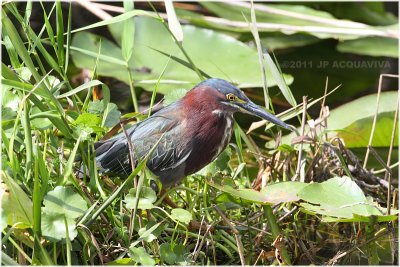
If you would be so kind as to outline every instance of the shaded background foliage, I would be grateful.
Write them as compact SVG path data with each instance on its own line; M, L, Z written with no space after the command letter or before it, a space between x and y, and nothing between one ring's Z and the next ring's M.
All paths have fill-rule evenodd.
M173 264L240 264L240 248L228 226L212 208L216 205L225 212L240 232L248 264L276 264L273 243L275 231L263 203L272 203L293 262L297 264L330 264L341 251L361 247L365 253L350 253L340 264L394 263L398 260L392 251L396 245L397 233L380 239L380 247L361 244L392 227L384 222L394 220L397 215L385 215L385 188L363 187L358 180L362 175L348 170L349 166L362 170L347 148L322 146L321 151L308 148L315 156L327 157L325 169L312 170L314 184L294 183L278 183L258 191L251 189L251 183L256 189L255 177L270 175L269 182L286 181L292 173L296 149L289 145L293 136L287 135L282 138L282 145L274 149L277 134L269 130L267 135L262 127L249 133L264 156L264 170L254 160L254 152L236 129L234 144L215 161L196 175L189 177L182 187L170 194L184 209L171 209L161 204L146 182L142 190L122 190L125 182L118 179L99 181L90 166L91 178L78 185L71 178L74 157L118 122L121 114L130 116L135 111L123 56L122 39L124 21L72 34L70 63L66 71L69 87L53 90L71 121L72 136L52 135L53 123L35 106L25 108L33 119L30 125L37 140L44 140L49 147L45 163L40 154L30 164L26 141L27 121L18 122L20 113L13 104L23 97L15 93L3 94L2 118L3 136L16 140L15 156L22 164L17 168L11 157L3 156L4 210L7 216L2 240L9 242L1 250L19 263L30 262L69 264L103 263L152 265L156 263ZM258 27L261 42L276 61L298 104L304 94L314 100L324 95L326 79L329 78L328 91L341 84L340 88L328 96L325 103L331 110L328 124L331 130L336 130L345 143L360 159L364 157L375 109L377 89L380 73L398 73L398 38L369 36L365 37L326 33L295 32ZM198 67L205 73L235 82L257 103L265 105L255 41L246 20L250 22L250 6L218 2L180 2L173 5L183 25L184 39L183 46ZM177 84L160 83L155 101L165 98L165 103L172 103L200 80L195 72L172 59L168 55L186 60L166 29L156 18L135 18L135 43L132 57L129 61L140 112L148 108L157 79L162 73L166 79L175 79ZM398 3L293 3L287 2L264 5L299 14L315 16L319 19L338 19L337 23L366 23L368 29L381 31L387 35L398 26ZM383 158L387 158L399 79L384 79L376 135L372 145ZM263 12L256 9L257 23L280 23L291 26L322 26L317 22ZM215 229L212 242L207 238L206 249L194 255L199 230L187 229L190 219L209 222ZM99 19L76 2L72 2L71 30L97 23ZM269 70L267 74L270 95L276 114L291 107ZM54 3L33 3L29 24L37 35L44 25L43 10L49 15ZM49 25L58 30L60 20L53 13L41 39L52 58L60 59L60 51L54 51L47 37ZM68 101L61 98L75 89L82 100L91 86L103 87L95 92L104 100L79 103L73 93ZM62 11L63 33L67 31L69 4L62 2L57 12ZM239 113L236 120L243 129L249 129L254 119ZM4 69L12 63L9 51L2 45L4 76L11 77ZM29 83L33 80L28 69L15 70L20 80ZM320 111L319 102L308 109L309 118L318 118ZM269 169L276 161L289 166L289 170L273 171ZM26 37L18 19L7 12L20 35ZM147 2L137 2L134 9L153 10ZM367 168L382 169L381 165L371 156ZM154 2L157 12L165 13L164 2ZM51 68L42 53L38 55L48 72ZM116 185L123 191L120 197L112 198ZM26 3L16 3L17 10L23 15ZM39 176L42 183L39 195L34 184ZM398 162L397 137L392 162ZM299 117L293 116L288 122L299 126ZM97 81L89 82L95 67ZM135 217L137 200L142 214ZM328 198L318 196L318 192L327 192ZM105 58L97 59L99 48ZM122 3L106 3L120 8ZM313 158L307 155L308 164L312 165ZM72 108L75 103L84 114ZM104 210L101 220L96 220L99 213ZM214 22L216 17L223 19L223 23ZM213 181L205 184L204 179L211 177ZM375 186L376 180L366 180ZM341 188L346 183L346 195ZM28 168L36 164L33 172ZM346 209L334 210L344 205ZM7 153L5 144L1 150ZM40 236L42 243L34 239ZM397 186L397 178L392 182Z
M260 32L261 40L265 47L274 51L283 72L290 74L296 78L291 86L292 91L298 102L305 93L310 97L316 98L323 95L326 77L330 79L331 85L343 84L340 93L332 94L326 101L333 107L366 94L375 93L380 73L398 73L398 63L396 57L385 57L381 54L386 52L385 46L382 47L382 38L365 46L373 51L374 57L366 55L365 49L354 49L348 53L340 53L340 45L343 41L331 39L321 39L302 33L287 35L278 32L272 33ZM298 2L294 3L286 2L285 5L307 6L330 13L333 17L379 26L391 25L397 23L397 3L392 2L344 3L304 3ZM181 13L184 20L191 15L190 11L207 15L217 15L224 18L243 20L243 16L239 13L240 9L233 15L227 4L207 2L198 4L190 2L176 5L178 17ZM74 9L72 13L72 29L83 27L98 21L97 17L87 10L80 7L77 3L73 3ZM120 89L111 86L115 92L112 96L112 100L127 111L132 111L132 107L122 100L129 101L127 86L111 80L119 86L126 86ZM33 5L31 25L38 32L43 24L42 8L38 5ZM102 27L88 30L113 42L117 42L106 27ZM241 41L252 43L253 39L250 32L238 33L222 31L226 34L231 34ZM389 79L383 82L382 90L392 90L398 88L397 79ZM135 8L151 10L148 4L144 2L137 2ZM342 61L354 67L332 67L334 62L342 65ZM160 12L165 12L163 2L154 3ZM277 88L271 88L275 98L282 100L281 96L275 96L278 92ZM318 68L323 60L330 63L322 68ZM52 4L44 3L46 11L50 11ZM194 25L204 26L201 21L197 22L192 18ZM396 44L391 50L397 55ZM111 2L110 5L121 6L121 4ZM63 12L64 17L66 20L68 12ZM7 54L2 47L6 62ZM50 21L55 23L55 17L51 17ZM64 2L63 8L67 9L68 5ZM366 67L362 63L372 64ZM365 54L360 56L353 52ZM189 11L181 8L187 7ZM259 22L264 21L258 17ZM250 13L247 9L246 14Z

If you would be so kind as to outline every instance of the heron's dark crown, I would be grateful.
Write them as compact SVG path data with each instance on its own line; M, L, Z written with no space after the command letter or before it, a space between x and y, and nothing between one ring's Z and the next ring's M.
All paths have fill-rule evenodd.
M214 88L218 91L224 95L226 95L230 93L232 93L240 97L244 96L244 93L239 89L230 83L225 80L217 78L211 78L202 82L195 87L208 86Z

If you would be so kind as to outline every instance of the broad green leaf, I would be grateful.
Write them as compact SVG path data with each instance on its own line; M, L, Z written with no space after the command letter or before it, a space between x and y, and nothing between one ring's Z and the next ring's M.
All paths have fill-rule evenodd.
M151 242L156 239L158 238L153 234L151 233L149 234L145 234L147 235L142 238L145 242ZM146 227L140 228L138 232L139 236L141 236L146 232L147 228L147 225Z
M31 121L31 125L33 129L38 129L43 130L48 129L52 127L52 123L51 122L47 117L53 115L53 116L57 116L59 115L53 112L47 112L45 113L40 111L40 109L35 106L31 108L31 115L30 117Z
M177 88L172 90L165 94L164 100L165 98L164 103L166 105L168 105L182 98L188 91L189 90L181 88Z
M233 209L241 209L242 207L243 201L234 197L230 194L224 192L220 194L215 198L215 201L218 205L219 208L224 211L224 210Z
M385 222L392 221L397 219L398 215L380 215L378 216L374 215L364 216L355 214L354 213L353 218L348 219L342 218L343 219L339 219L336 217L332 217L326 216L321 219L325 222L361 222L370 223L371 221L380 222ZM398 210L391 213L395 213L398 214ZM382 211L386 210L382 208Z
M284 182L268 185L260 191L258 191L251 189L235 189L229 185L219 185L209 182L208 183L212 186L224 192L228 193L233 196L241 198L252 202L259 203L277 204L282 203L291 202L299 200L297 193L309 184L297 182Z
M128 266L134 265L135 261L134 263L133 259L129 258L121 258L123 259L119 259L106 263L106 265L114 266L123 265L130 265Z
M331 131L330 136L336 135L336 134L344 140L346 147L350 148L355 147L367 147L372 127L373 119L376 109L377 94L372 94L360 98L340 106L332 110L328 119L328 126L327 130ZM389 147L393 126L394 114L396 107L397 95L397 91L382 92L380 97L377 123L372 144L375 147ZM295 135L293 133L282 137L282 143L288 144ZM396 129L395 146L398 146L398 129Z
M88 104L87 112L90 113L99 115L103 113L105 108L103 102L103 100L97 100L93 101L90 101Z
M192 219L192 214L188 211L180 208L176 208L171 211L171 217L175 220L176 220L185 224L189 224L189 223Z
M51 240L58 241L62 241L60 240L66 239L66 227L64 217L64 215L57 212L52 212L48 210L42 213L41 224L41 229L42 235L46 237ZM68 225L68 229L69 239L72 240L77 236L76 224L73 218L66 217Z
M297 193L308 185L307 183L295 182L287 181L289 182L284 182L276 183L269 185L263 188L260 192L266 196L267 198L267 202L275 204L291 202L297 201L300 199L297 195Z
M140 263L145 266L151 266L155 265L155 260L147 253L143 247L137 247L139 248L134 247L130 247L129 250L131 257L135 262Z
M391 38L373 37L365 37L367 38L362 38L354 40L350 40L339 43L337 46L338 51L346 53L350 53L362 55L366 55L380 57L380 56L398 58L399 54L399 44L398 39Z
M176 263L179 263L177 264L185 266L189 265L189 263L185 261L185 254L187 253L186 248L187 247L182 244L177 244L176 246L175 244L173 251L176 256Z
M314 43L316 43L320 41L320 39L311 35L303 34L302 33L287 35L280 33L266 33L261 36L260 37L261 42L265 48L272 50L283 49L294 47L298 47L308 45Z
M216 188L231 195L235 197L237 197L253 202L257 203L261 203L265 202L265 198L266 199L264 195L258 191L251 189L236 189L229 185L218 185L212 182L208 182L211 186Z
M160 228L159 228L162 222L158 222L160 223L157 223L148 227L146 227L146 230L141 232L140 234L140 238L136 240L136 241L132 243L130 247L134 247L138 244L143 240L144 240L150 236L151 236L153 232L154 234L159 235L161 230Z
M355 217L355 215L363 216L365 222L365 217L369 217L373 216L377 217L385 215L385 210L379 207L377 203L374 203L371 199L367 199L364 195L363 191L359 188L357 184L348 177L334 177L322 183L313 183L298 192L298 196L308 203L301 203L302 207L306 209L307 211L329 217L328 220L333 221L333 220L350 219L349 221L359 221L361 217ZM393 209L392 214L396 214L399 212Z
M160 249L160 256L163 261L168 264L171 265L175 264L177 258L175 254L172 246L168 243L163 243L165 244L161 244Z
M2 180L0 192L1 192L2 221L6 220L8 225L13 225L17 224L15 228L31 228L33 225L33 204L29 197L25 193L17 183L6 173L3 170L1 173L1 180ZM2 218L5 217L6 219Z
M87 112L88 110L88 113L99 115L103 117L103 119L101 125L107 127L112 127L118 123L119 123L121 115L121 113L118 109L117 105L113 103L108 103L108 105L104 107L104 101L102 100L97 100L89 102Z
M323 96L327 78L329 79L328 84L328 92L340 85L340 88L326 98L326 105L330 106L335 105L344 101L356 98L365 93L365 89L378 84L379 75L382 73L382 69L392 69L394 65L391 60L384 58L373 58L369 57L361 58L352 56L354 55L338 52L328 41L323 44L319 43L285 51L276 55L282 72L290 74L294 76L295 80L290 86L295 99L300 100L305 94L310 99L316 99ZM280 92L274 88L270 88L270 94L276 94Z
M153 204L157 199L156 193L151 188L147 187L142 187L138 204L138 209L143 209L143 210L147 209L151 209L154 207ZM136 204L136 188L132 188L129 192L129 193L125 198L126 207L129 209L134 209Z
M13 93L10 89L6 88L7 86L3 85L3 90L1 90L2 103L1 108L1 118L3 129L4 129L10 126L12 127L15 117L16 119L19 104L20 102L20 98L17 94Z
M67 219L74 219L84 214L87 208L87 204L83 198L77 193L73 191L73 189L69 187L58 186L53 190L48 192L44 198L42 211L48 213L58 213L60 218L63 215L65 215ZM59 221L64 225L64 220Z
M340 106L333 110L332 110L328 119L328 129L338 131L338 135L343 138L347 147L366 147L368 142L372 127L373 119L376 109L376 103L377 97L376 93L371 95L365 96ZM390 141L393 125L394 113L396 108L397 92L393 91L381 93L378 114L378 124L376 128L372 146L379 147L387 147L390 145ZM395 138L395 146L398 146L398 138Z
M117 105L113 103L109 103L106 108L104 113L102 125L106 127L112 127L116 125L120 121L121 113L118 109Z
M379 2L341 2L340 4L333 2L314 2L313 6L318 6L322 10L329 12L334 16L338 18L342 18L350 20L379 26L390 25L398 22L398 18L395 15L385 8L386 5L385 2Z
M139 229L138 232L140 238L147 242L150 242L156 239L161 234L163 227L159 225L161 224L157 224L153 221L151 221L147 223L145 227Z
M79 115L79 116L74 122L74 124L78 126L91 128L94 131L102 131L101 124L102 119L101 118L99 115L88 113L83 113Z
M184 49L190 56L196 67L213 77L223 78L236 84L240 87L261 86L262 84L259 73L257 52L253 49L227 35L185 24L183 31L185 38L183 45ZM168 31L158 20L142 17L135 19L135 48L129 64L136 85L152 91L169 59L169 54L186 62L186 59L173 40ZM101 54L97 70L99 75L110 76L128 83L128 78L119 47L110 41L102 39ZM197 74L189 68L171 59L164 73L158 91L164 94L173 88L184 88L189 89L199 82ZM79 33L74 36L72 44L76 49L71 53L76 66L90 69L95 63L99 46L98 41L100 37L87 33ZM115 40L119 41L122 33L120 24L115 24L109 27ZM267 73L268 86L276 85L271 74ZM292 78L284 74L285 81L291 84ZM156 50L163 51L164 55Z
M173 265L178 263L186 265L185 258L186 249L184 245L180 244L175 244L173 245L169 243L163 243L160 247L160 255L162 260L166 263L170 265Z
M171 245L172 244L166 243L162 243L159 248L160 256L163 261L169 265L172 265L176 263L177 258L175 254Z
M337 131L338 135L345 141L346 147L367 147L369 141L370 135L372 128L373 117L370 117L357 120L353 123L342 130ZM372 142L372 147L389 147L391 138L394 121L394 113L390 112L386 112L378 115L375 131ZM398 147L398 128L396 128L394 147Z

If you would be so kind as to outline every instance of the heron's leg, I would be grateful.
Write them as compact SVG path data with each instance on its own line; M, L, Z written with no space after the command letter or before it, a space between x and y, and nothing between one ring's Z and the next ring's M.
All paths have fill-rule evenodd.
M163 202L168 205L172 208L176 208L180 207L178 206L170 199L168 195L164 195L166 194L166 190L163 188L160 190L158 185L157 184L154 180L151 180L150 183L151 188L154 190L159 197L163 197Z
M168 195L167 195L163 198L163 202L168 205L172 208L179 208L179 206L172 201L171 198L170 199ZM163 196L166 192L165 188L164 190L163 188L160 193L160 196Z
M150 180L150 186L156 193L158 195L160 191L158 186L156 182L154 180Z

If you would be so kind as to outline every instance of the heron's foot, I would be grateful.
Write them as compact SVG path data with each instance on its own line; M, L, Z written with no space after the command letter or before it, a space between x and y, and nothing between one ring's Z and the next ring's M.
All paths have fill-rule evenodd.
M190 230L200 230L200 231L202 234L209 232L207 231L214 232L214 227L211 225L205 222L201 223L195 220L191 220L188 226L189 231Z
M157 196L160 191L159 187L156 182L157 181L151 180L150 181L150 187L156 192Z
M176 203L171 200L168 195L165 195L166 192L163 188L160 193L160 196L163 197L164 197L162 201L166 204L172 208L179 208L179 207Z

